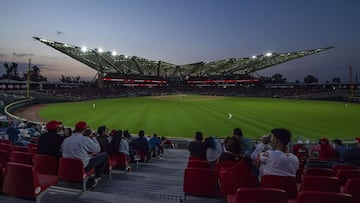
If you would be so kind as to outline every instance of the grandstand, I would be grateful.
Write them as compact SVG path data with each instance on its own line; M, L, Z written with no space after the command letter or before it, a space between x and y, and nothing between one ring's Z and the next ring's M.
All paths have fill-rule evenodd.
M280 53L268 53L261 55L256 55L249 57L237 58L233 58L216 61L203 61L189 64L179 65L168 62L151 60L136 56L129 56L97 48L93 49L68 44L37 37L33 38L67 55L97 71L98 75L98 83L99 87L103 87L103 81L110 82L114 82L126 86L159 86L168 85L172 83L178 84L179 82L199 86L205 86L209 84L227 84L232 85L242 83L257 82L259 81L255 78L248 75L252 73L276 65L324 51L334 47L319 48L294 52Z

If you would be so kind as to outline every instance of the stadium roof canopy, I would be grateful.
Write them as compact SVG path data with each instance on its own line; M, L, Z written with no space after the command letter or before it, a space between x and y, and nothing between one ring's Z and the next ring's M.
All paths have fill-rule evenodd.
M285 53L269 53L262 55L258 55L250 57L238 58L233 58L210 62L206 61L183 65L179 65L161 61L156 61L134 56L129 56L99 49L91 49L54 41L37 37L33 38L85 64L99 72L104 73L115 73L148 76L158 76L163 78L187 76L197 76L204 77L216 75L248 74L272 66L330 49L334 47L320 48L309 50Z

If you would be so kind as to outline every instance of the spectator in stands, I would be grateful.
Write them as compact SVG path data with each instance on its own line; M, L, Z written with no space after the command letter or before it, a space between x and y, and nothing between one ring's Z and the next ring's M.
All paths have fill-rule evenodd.
M203 141L203 136L202 132L198 131L195 135L195 139L189 143L188 148L188 149L190 152L190 156L195 157L206 160L206 150L205 145Z
M7 128L6 133L8 136L9 141L14 145L16 145L17 141L18 143L19 138L18 134L21 132L16 128L12 126L11 126Z
M123 153L126 155L127 159L130 159L129 146L128 140L124 139L123 134L121 130L116 130L113 134L112 139L110 144L111 144L112 153L122 152Z
M99 126L97 132L98 136L96 138L99 143L101 148L101 152L105 152L109 154L111 150L111 148L110 144L108 140L109 135L108 134L108 129L104 124L103 126Z
M346 152L348 149L343 145L341 140L340 139L336 139L332 142L334 143L334 147L338 154L339 160L342 161L344 160L343 157Z
M250 158L245 156L243 153L242 146L242 140L237 137L233 136L225 139L224 144L224 148L225 148L224 152L222 152L218 160L218 162L222 162L231 160L234 161L238 161L246 158L249 162L250 163L251 163Z
M72 134L72 129L68 127L69 128L64 129L64 138L70 137Z
M134 150L137 150L144 153L145 154L147 159L145 160L148 161L150 159L149 146L148 142L146 138L143 130L140 130L138 136L139 137L135 139L133 145L134 143Z
M296 177L296 173L299 167L299 161L297 157L293 154L287 151L287 146L291 138L291 134L288 130L280 128L276 128L271 130L272 134L271 141L272 148L275 150L269 150L265 152L259 154L260 169L259 178L260 182L263 175L272 175L287 176Z
M131 138L131 134L127 131L129 130L124 130L123 133L123 139L127 141L129 148L129 155L131 160L134 160L134 154L135 156L134 147L133 140L134 140L132 136Z
M259 154L268 150L272 150L272 148L270 144L271 136L272 135L262 135L261 138L260 142L256 147L254 151L252 152L251 157L252 162L254 167L253 166L254 173L257 177L258 176L260 168L260 163L258 158Z
M235 128L233 131L233 136L235 136L239 138L240 139L241 139L243 153L248 156L250 157L252 152L254 148L254 144L253 143L249 138L245 138L243 135L242 130L239 128Z
M206 138L205 138L204 142L206 150L206 158L210 164L211 166L212 169L213 167L217 161L220 156L222 152L221 144L219 140L218 140L213 137L208 137Z
M360 167L360 138L356 138L356 146L354 148L350 149L349 149L344 153L343 158L345 162L358 167L359 165Z
M330 144L329 140L326 138L322 138L319 140L320 148L319 155L319 159L325 161L329 161L338 160L338 155L336 151Z
M159 138L156 133L149 139L149 145L151 153L151 157L155 158L159 156L160 156L160 146L161 142Z
M64 140L62 147L62 156L68 158L75 158L79 159L83 161L84 168L87 172L94 168L95 168L95 177L89 180L90 186L95 187L101 178L104 168L108 160L108 153L99 153L101 149L100 145L97 140L94 134L91 132L89 137L83 135L85 131L89 129L86 122L80 121L75 125L75 129L73 134L69 137Z
M64 138L58 134L61 128L62 122L53 120L53 121L48 122L46 125L47 132L41 135L39 139L38 140L38 153L41 154L45 154L57 157L58 159L61 155L61 146L63 142Z

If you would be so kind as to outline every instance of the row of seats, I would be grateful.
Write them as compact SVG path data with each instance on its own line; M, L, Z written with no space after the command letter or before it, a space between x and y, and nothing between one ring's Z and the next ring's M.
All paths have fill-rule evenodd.
M230 168L224 164L222 165L227 167L220 169L218 176L216 171L217 169L215 165L215 172L211 170L206 160L189 160L187 169L185 169L183 190L185 195L218 196L217 192L217 188L219 185L222 196L227 196L234 195L238 188L260 187L263 188L276 188L286 190L287 199L296 200L298 191L302 192L307 191L329 192L338 193L344 192L350 194L354 194L355 185L359 183L356 178L360 178L360 169L341 169L339 166L335 168L337 177L332 169L316 168L306 168L302 177L301 184L297 184L296 179L291 177L267 175L263 176L260 184L259 185L254 175L248 170L234 167ZM355 199L360 202L359 198L356 194L353 199ZM341 185L345 185L344 189L341 189Z

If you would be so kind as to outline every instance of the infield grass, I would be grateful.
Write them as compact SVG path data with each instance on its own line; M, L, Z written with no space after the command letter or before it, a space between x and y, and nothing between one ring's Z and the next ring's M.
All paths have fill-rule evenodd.
M193 138L196 131L202 131L205 136L215 136L223 138L232 134L233 128L240 127L246 137L257 138L261 135L268 134L272 128L288 128L292 133L294 138L301 136L311 139L316 139L321 137L336 138L350 138L360 136L360 104L347 104L340 102L294 100L257 98L229 97L219 97L188 95L173 95L171 96L146 97L106 99L66 103L49 104L40 111L40 116L45 120L61 120L65 126L73 127L79 120L85 120L95 131L99 125L105 125L110 129L126 129L135 134L142 129L148 134L156 133L160 136L175 137L184 137ZM229 114L233 115L231 120Z

